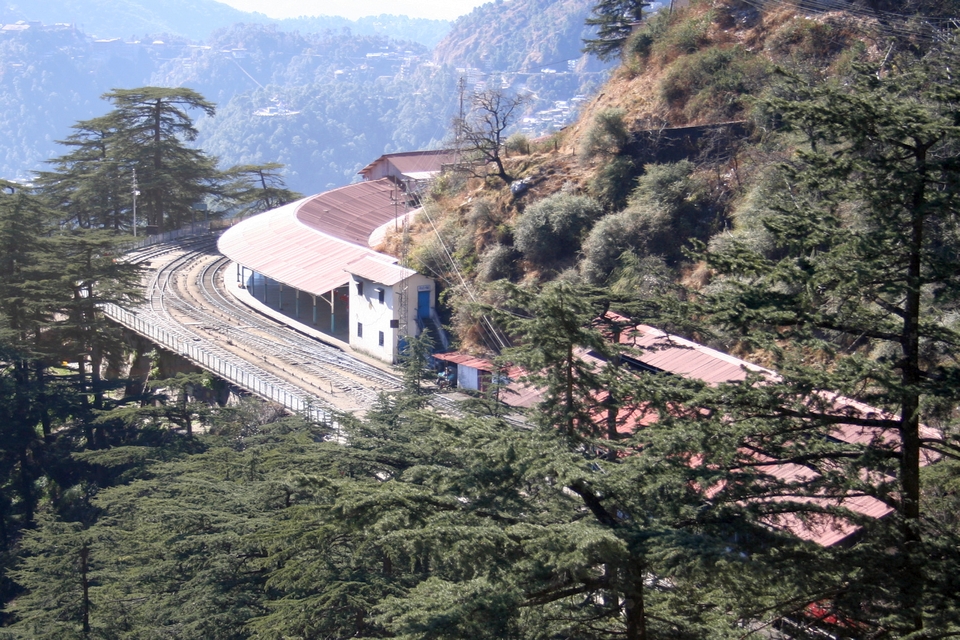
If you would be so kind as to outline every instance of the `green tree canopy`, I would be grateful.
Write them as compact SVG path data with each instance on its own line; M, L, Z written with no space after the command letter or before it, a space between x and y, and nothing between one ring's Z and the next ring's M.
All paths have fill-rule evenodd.
M627 39L634 29L642 22L644 9L651 4L643 0L598 0L586 22L588 26L596 27L596 37L583 40L584 46L583 51L595 55L602 60L608 60L618 55Z

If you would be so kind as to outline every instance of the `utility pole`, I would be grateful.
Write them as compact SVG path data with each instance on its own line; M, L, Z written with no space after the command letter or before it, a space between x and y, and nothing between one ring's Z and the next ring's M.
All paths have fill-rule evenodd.
M136 170L133 169L132 187L133 205L133 236L137 237L137 198L140 194L137 181Z
M455 143L457 158L456 160L458 165L461 159L462 137L462 133L465 126L464 117L465 119L464 105L465 77L461 76L458 81L459 107L457 124L455 134Z

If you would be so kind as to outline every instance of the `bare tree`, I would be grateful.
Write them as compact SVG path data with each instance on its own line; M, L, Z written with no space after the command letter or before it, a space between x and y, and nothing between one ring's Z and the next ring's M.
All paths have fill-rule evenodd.
M470 113L455 120L454 127L458 147L462 152L464 161L485 167L492 164L496 166L496 175L508 184L513 181L504 166L501 154L507 138L506 131L514 122L519 113L518 108L524 103L524 98L516 95L508 95L498 89L490 89L474 95Z

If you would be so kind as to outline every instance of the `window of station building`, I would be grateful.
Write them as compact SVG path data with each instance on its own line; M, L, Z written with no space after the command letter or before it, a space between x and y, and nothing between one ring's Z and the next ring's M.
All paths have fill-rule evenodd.
M384 346L385 342L385 335L383 331L379 331L379 346Z
M357 322L357 336L362 338L363 334L363 327L362 323Z
M356 283L357 295L359 296L363 296L364 284L361 280Z
M385 290L382 288L376 288L376 289L378 296L378 300L381 304L385 302Z

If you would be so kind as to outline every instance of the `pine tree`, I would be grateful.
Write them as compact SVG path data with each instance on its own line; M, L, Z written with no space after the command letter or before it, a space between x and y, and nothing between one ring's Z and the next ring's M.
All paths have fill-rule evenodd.
M957 331L952 319L960 292L957 240L960 236L960 92L952 75L957 53L947 48L920 61L898 58L893 71L860 65L847 83L809 87L794 81L766 106L788 130L804 134L794 160L778 169L781 188L761 220L773 244L768 252L738 241L705 256L718 277L699 309L717 325L733 331L746 345L771 357L780 377L755 378L736 389L725 386L701 405L728 417L724 465L745 469L751 457L802 465L811 471L806 482L788 488L774 483L768 489L800 498L790 506L801 514L815 496L864 493L897 510L882 523L865 523L865 540L835 565L833 601L843 617L899 635L956 633L960 608L954 593L942 592L941 567L930 558L941 557L958 533L941 527L923 513L921 466L925 456L957 456L951 411L957 400ZM843 424L863 434L859 443L837 438ZM940 426L940 434L922 429L923 419ZM859 408L843 396L863 401L879 410Z
M279 163L267 163L260 165L241 165L232 167L224 172L224 178L227 182L225 187L224 200L235 211L235 215L240 218L270 210L303 197L302 194L287 189L279 172L284 166Z
M111 102L115 109L103 118L115 132L111 156L123 166L136 169L140 195L138 203L148 224L161 231L178 228L191 217L193 206L209 195L218 194L221 189L214 159L185 144L196 139L197 132L187 111L198 110L209 117L214 115L215 107L195 91L184 88L143 87L135 89L118 89L104 94L103 98Z
M50 206L60 211L63 223L69 227L74 226L86 229L110 229L117 233L132 228L133 175L134 167L113 154L116 133L115 124L108 116L79 122L73 126L74 133L60 143L71 149L68 153L49 161L54 170L39 173L37 181L40 191L48 200Z
M591 14L586 21L587 26L596 27L596 37L585 39L583 51L597 56L600 60L609 60L620 54L622 48L630 34L643 20L645 7L650 7L650 3L642 0L599 0L594 6Z

